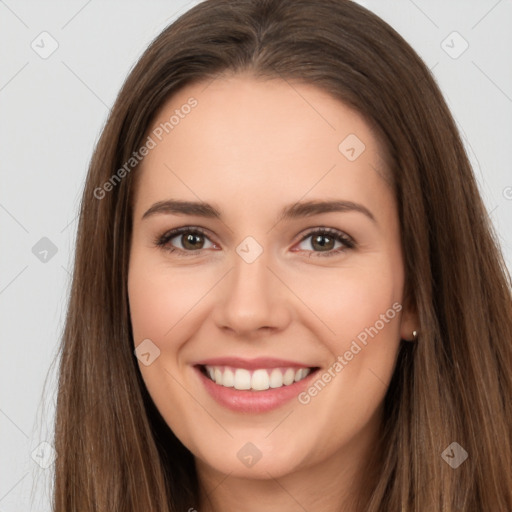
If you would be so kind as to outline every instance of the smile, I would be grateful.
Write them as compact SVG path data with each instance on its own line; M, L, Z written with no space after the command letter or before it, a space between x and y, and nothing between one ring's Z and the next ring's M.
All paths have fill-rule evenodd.
M309 385L314 376L320 368L316 366L309 367L302 362L271 358L260 358L250 360L232 357L219 358L197 361L192 366L208 395L221 406L237 413L247 413L260 414L280 408L294 399Z
M224 366L216 366L206 365L203 367L205 373L212 381L221 386L238 390L266 391L270 388L275 389L290 385L303 379L309 375L312 369L310 368L300 368L298 369L289 367L273 368L262 368L254 370Z

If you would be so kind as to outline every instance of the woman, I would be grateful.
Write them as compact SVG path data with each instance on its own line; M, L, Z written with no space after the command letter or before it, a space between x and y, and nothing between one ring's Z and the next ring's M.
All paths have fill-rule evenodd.
M81 207L71 298L63 341L56 423L56 475L53 510L208 511L252 510L391 511L512 511L512 325L510 280L452 117L428 69L404 40L387 24L355 3L338 0L209 0L190 10L163 32L140 59L121 90L92 159Z

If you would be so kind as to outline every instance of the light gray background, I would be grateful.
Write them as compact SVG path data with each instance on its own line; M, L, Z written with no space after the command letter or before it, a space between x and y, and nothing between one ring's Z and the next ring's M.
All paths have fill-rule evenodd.
M55 396L55 371L49 371L62 331L72 264L78 205L92 149L125 76L151 40L178 15L197 3L182 1L47 1L0 0L0 139L2 143L0 205L1 250L0 255L0 304L2 333L0 367L0 512L49 511L52 447L40 442L51 441ZM498 231L508 266L512 269L512 22L512 0L392 0L359 1L392 25L416 50L432 70L457 121L492 221ZM50 238L58 252L43 263L31 250L42 237ZM33 40L41 52L50 48L49 36L38 36L46 30L58 44L57 50L44 60L30 47ZM465 42L452 32L457 31L470 47L455 59Z

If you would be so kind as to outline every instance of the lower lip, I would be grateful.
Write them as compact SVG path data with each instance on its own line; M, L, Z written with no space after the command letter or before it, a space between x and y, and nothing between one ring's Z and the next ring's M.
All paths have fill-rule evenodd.
M308 376L301 380L292 384L283 386L279 388L271 388L263 391L239 390L222 386L217 384L203 374L199 367L194 367L209 394L221 405L235 412L256 413L262 413L276 409L298 396L309 384L312 377L318 371L312 371Z

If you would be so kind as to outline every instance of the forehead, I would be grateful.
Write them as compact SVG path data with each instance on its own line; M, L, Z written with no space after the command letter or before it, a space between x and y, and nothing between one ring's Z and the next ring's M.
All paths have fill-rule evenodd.
M233 75L191 85L180 90L164 105L155 118L147 134L155 143L139 168L137 196L145 202L165 198L165 194L189 199L238 199L245 207L286 202L320 197L336 194L372 203L387 185L383 177L386 172L382 145L371 128L356 111L314 86L290 82L280 79L264 80L248 75Z

